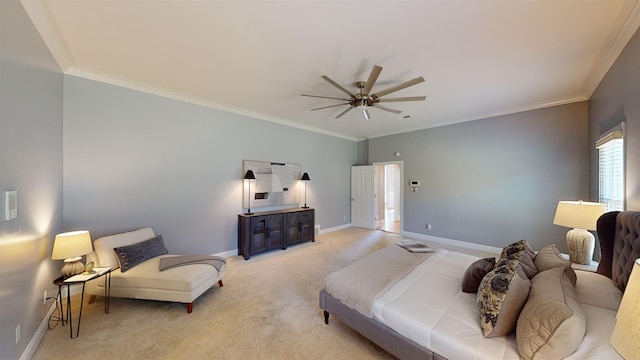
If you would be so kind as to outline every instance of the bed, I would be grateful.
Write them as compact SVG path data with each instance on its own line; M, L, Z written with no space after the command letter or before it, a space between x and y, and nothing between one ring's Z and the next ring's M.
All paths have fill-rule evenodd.
M609 338L615 324L615 316L635 259L640 257L640 212L607 212L598 220L597 233L601 248L601 259L596 271L571 270L570 263L557 267L558 261L545 262L547 254L560 253L551 245L532 253L530 259L538 267L533 275L525 274L530 263L526 256L520 258L513 277L530 284L524 293L524 303L516 311L513 328L503 335L498 332L484 336L487 319L479 314L481 295L461 291L461 286L473 264L483 260L476 257L439 248L433 253L413 254L398 246L392 245L368 256L341 270L326 276L324 289L320 290L320 304L327 326L331 314L399 359L505 359L562 357L568 359L622 359L609 345ZM554 318L543 312L557 305L567 307L570 315L554 326L559 335L539 334L540 329L535 328L541 319ZM504 248L492 272L513 265L507 250L515 243ZM558 292L565 295L564 302L540 305L540 301L550 301ZM539 336L547 336L547 349L539 345ZM489 282L489 273L482 280L478 294ZM513 253L519 256L529 253L530 249ZM510 285L509 294L515 286L513 280ZM561 287L556 291L547 289Z

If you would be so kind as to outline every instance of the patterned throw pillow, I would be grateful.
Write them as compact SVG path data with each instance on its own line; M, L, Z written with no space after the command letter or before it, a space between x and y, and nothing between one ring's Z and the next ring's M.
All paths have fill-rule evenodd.
M523 269L528 278L530 279L537 274L538 271L535 266L534 261L536 254L533 250L529 244L527 240L521 240L503 248L500 259L512 259L520 261Z
M151 239L134 244L126 246L114 248L114 250L117 256L122 274L137 265L147 260L157 256L168 254L168 251L165 246L163 240L162 235L157 235L156 237Z
M480 316L480 321L483 334L486 337L494 337L506 335L515 329L520 312L525 304L527 299L531 284L529 279L523 271L521 264L518 260L510 259L503 259L498 262L495 268L484 277L480 284L477 295L478 308Z
M463 277L462 286L462 291L468 293L477 293L480 284L485 275L495 268L495 258L485 258L483 259L479 259L472 263L466 270Z

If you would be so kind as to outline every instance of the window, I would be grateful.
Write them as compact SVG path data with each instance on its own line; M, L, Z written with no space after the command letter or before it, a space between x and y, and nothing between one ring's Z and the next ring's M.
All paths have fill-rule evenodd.
M624 151L623 124L619 127L601 137L596 143L596 147L599 152L599 202L605 204L608 211L620 211L624 210Z

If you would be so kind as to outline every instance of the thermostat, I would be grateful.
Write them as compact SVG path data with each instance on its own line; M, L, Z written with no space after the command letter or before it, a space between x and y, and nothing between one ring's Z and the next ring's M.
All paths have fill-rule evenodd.
M416 187L420 186L420 180L411 180L410 179L409 184L411 187Z

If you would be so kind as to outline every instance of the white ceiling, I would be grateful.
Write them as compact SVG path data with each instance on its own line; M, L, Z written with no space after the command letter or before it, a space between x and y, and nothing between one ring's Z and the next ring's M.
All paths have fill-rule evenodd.
M255 117L352 139L370 138L588 99L640 24L640 4L635 0L481 0L368 1L364 0L321 1L303 0L280 1L100 0L22 0L23 5L62 69L65 73L115 84ZM427 95L425 102L385 103L386 107L404 111L398 115L371 108L371 120L364 120L360 112L353 110L339 119L334 119L346 106L314 111L308 109L339 103L333 100L303 97L301 93L337 97L345 95L320 77L324 74L355 93L355 81L366 80L374 64L384 67L373 93L422 75L425 82L397 92L390 97Z

